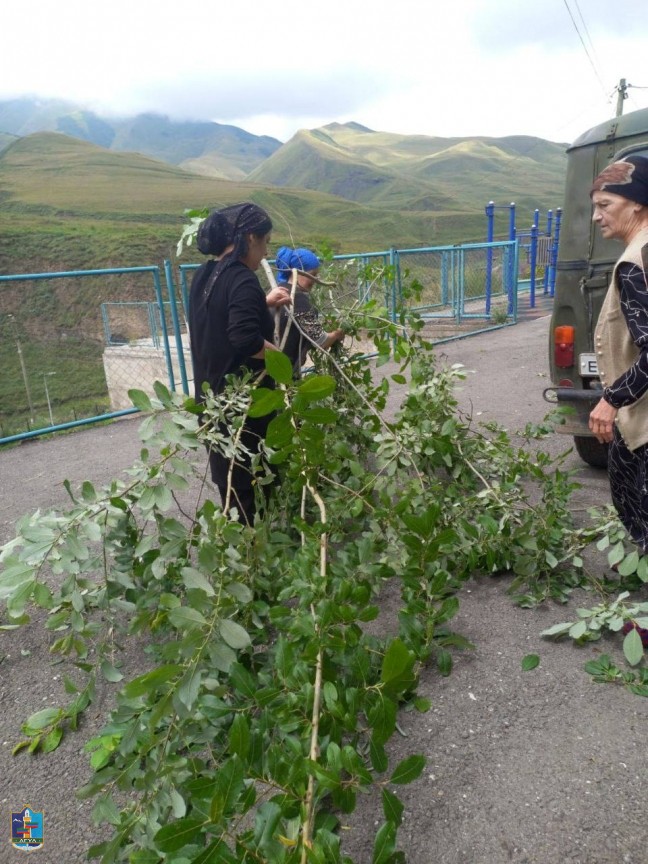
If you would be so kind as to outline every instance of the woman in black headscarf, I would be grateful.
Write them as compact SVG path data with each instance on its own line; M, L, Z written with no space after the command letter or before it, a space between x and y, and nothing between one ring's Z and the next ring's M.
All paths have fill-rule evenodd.
M216 258L202 265L195 273L191 284L189 306L189 326L196 401L204 401L203 385L205 381L215 394L225 389L227 375L240 373L245 370L260 371L264 369L264 358L266 350L276 350L273 343L274 321L269 308L286 304L290 299L285 291L277 289L265 294L255 273L266 255L272 224L268 215L262 208L250 203L243 203L212 212L199 227L197 242L199 252ZM241 518L252 524L255 511L254 487L248 460L234 464L231 486L231 505L238 508ZM211 474L225 504L227 494L230 460L211 449L209 455ZM270 417L247 419L241 441L252 452L258 452L260 440L264 437Z

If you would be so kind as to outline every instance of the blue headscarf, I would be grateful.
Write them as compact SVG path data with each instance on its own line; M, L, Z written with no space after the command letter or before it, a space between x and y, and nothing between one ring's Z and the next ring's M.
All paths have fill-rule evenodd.
M275 261L275 265L278 271L277 282L280 286L288 284L292 270L295 269L308 272L319 269L320 265L320 261L317 255L308 249L303 248L293 249L284 246L278 250Z

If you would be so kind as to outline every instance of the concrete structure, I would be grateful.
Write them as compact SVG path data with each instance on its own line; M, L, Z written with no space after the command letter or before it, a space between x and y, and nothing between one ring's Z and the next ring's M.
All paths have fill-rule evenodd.
M150 395L154 395L153 385L155 381L162 381L166 386L170 386L166 355L163 346L156 347L152 339L143 339L123 345L109 345L104 349L103 363L111 407L115 411L133 407L128 394L129 389L140 389ZM169 349L176 392L182 392L182 382L178 359L178 350L174 340L170 340ZM193 392L193 376L188 336L183 334L183 356L190 392Z

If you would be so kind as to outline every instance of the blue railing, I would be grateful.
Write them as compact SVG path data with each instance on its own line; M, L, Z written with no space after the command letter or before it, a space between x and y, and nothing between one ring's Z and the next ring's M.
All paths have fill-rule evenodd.
M333 256L333 262L340 264L348 283L345 287L363 304L370 296L379 297L392 317L402 301L407 281L417 280L420 293L415 308L426 321L466 323L475 333L514 323L517 319L517 285L519 239L432 247L396 249ZM98 302L105 339L104 369L107 355L151 350L163 356L169 388L189 394L189 380L185 360L187 345L185 322L188 304L190 274L200 265L194 263L179 265L180 290L178 294L172 263L167 260L162 266L126 267L0 276L0 288L9 283L133 274L150 274L153 285L153 299L120 303ZM48 385L61 379L46 377L57 374L39 366L28 370L17 334L16 341L21 367L14 362L15 375L14 392L22 373L28 406L18 412L28 429L4 434L4 427L0 427L0 444L12 442L134 413L137 409L120 405L112 410L81 417L74 410L74 420L54 423ZM113 305L127 310L142 307L149 332L125 346L127 339L115 340L109 316ZM50 422L47 426L42 415L37 423L29 391L30 379L38 380L43 376ZM123 373L127 380L123 388L148 388L151 373L144 358L141 374L134 372L132 365ZM439 342L468 335L458 332L455 336L433 336L431 340ZM0 321L14 317L3 312L0 304ZM43 348L39 356L42 365L44 354ZM4 415L0 406L0 423ZM26 329L23 338L30 339ZM28 327L28 318L22 328Z

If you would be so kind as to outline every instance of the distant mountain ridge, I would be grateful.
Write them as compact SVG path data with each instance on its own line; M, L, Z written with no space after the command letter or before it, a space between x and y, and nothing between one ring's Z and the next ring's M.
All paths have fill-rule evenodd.
M317 129L300 130L287 143L218 123L182 122L149 113L127 118L106 118L63 101L18 99L0 102L0 193L5 219L0 212L0 270L23 269L23 255L35 262L56 260L62 267L81 266L87 255L83 243L74 253L67 233L65 246L55 240L61 230L93 234L97 218L111 223L110 231L124 249L135 246L121 232L126 222L134 219L143 238L139 250L156 248L156 238L164 238L165 249L171 248L185 207L212 207L243 200L255 200L271 212L278 239L306 245L322 241L338 251L485 240L484 204L493 199L498 205L518 204L518 226L530 227L534 210L546 211L562 205L566 160L565 145L527 136L453 138L378 132L357 123L331 123ZM495 237L508 236L508 217L503 206L496 214ZM39 226L40 240L34 233L33 214L46 215L48 227ZM13 232L16 219L26 222L19 243ZM114 254L93 249L94 256L117 261Z
M114 151L137 152L204 175L234 180L242 179L259 164L281 146L281 142L269 136L256 136L237 127L212 122L186 121L175 121L166 116L148 113L122 118L102 117L68 102L57 100L22 99L0 101L0 149L3 134L21 137L37 132L50 131L59 132Z
M252 171L248 179L259 183L315 189L376 206L417 210L444 210L475 206L477 193L485 200L504 191L508 200L517 200L528 206L553 206L562 199L566 161L565 146L529 136L448 138L377 132L355 124L332 123L315 130L302 130Z
M140 153L203 176L257 184L325 192L362 205L398 210L444 212L480 208L492 197L532 209L556 207L562 202L567 145L521 135L497 138L478 136L464 138L411 135L374 131L358 123L331 123L317 129L299 130L286 144L268 136L257 136L233 126L209 122L172 120L168 117L149 113L119 118L102 117L66 101L22 98L0 102L0 150L16 138L41 131L56 131L113 151Z

